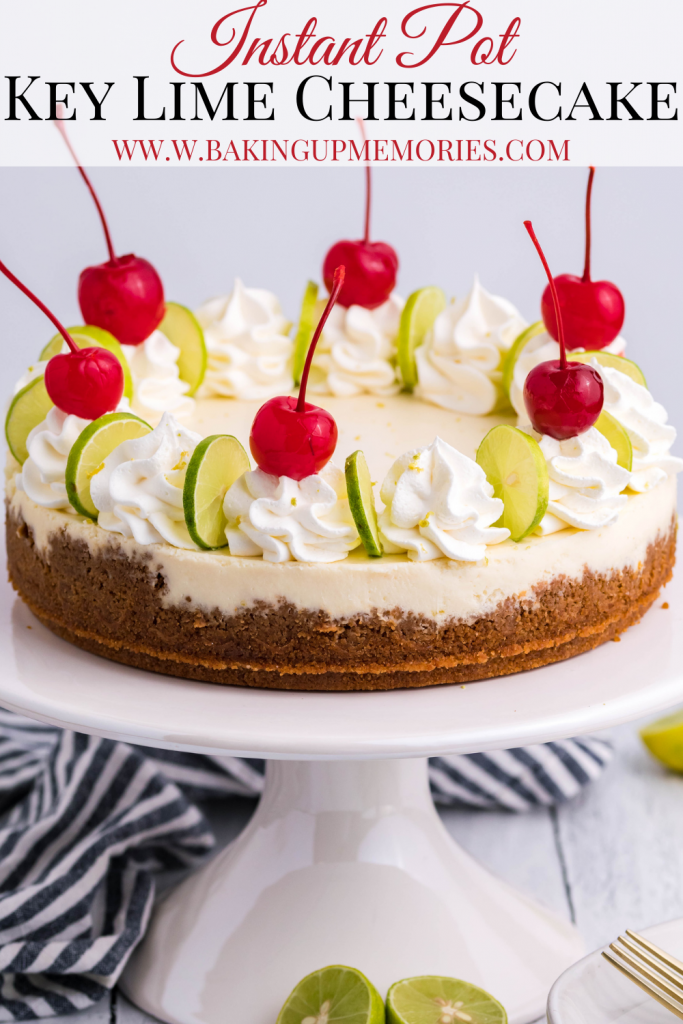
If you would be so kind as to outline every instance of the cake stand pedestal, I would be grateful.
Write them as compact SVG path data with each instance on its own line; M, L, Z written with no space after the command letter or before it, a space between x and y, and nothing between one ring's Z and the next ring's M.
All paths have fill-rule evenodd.
M683 702L683 575L667 589L668 611L658 605L621 640L556 666L480 683L384 693L292 693L213 686L149 674L119 666L71 647L44 629L5 586L0 592L0 641L4 655L0 704L46 722L107 737L166 748L269 758L266 790L252 821L232 845L159 901L148 933L124 973L122 988L143 1010L174 1024L274 1024L280 1006L296 982L309 972L336 961L360 968L383 993L391 982L414 974L439 973L462 977L491 991L506 1006L512 1024L526 1024L542 1014L550 985L583 951L575 928L493 878L454 843L441 824L428 792L426 758L430 755L498 749L565 737L610 726Z

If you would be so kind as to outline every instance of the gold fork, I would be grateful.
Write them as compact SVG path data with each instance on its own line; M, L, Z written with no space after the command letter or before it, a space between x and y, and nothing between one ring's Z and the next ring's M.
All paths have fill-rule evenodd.
M609 949L613 952L603 951L602 956L612 965L654 999L683 1021L683 963L672 956L636 932L626 929L626 936L620 936L616 943L611 943Z

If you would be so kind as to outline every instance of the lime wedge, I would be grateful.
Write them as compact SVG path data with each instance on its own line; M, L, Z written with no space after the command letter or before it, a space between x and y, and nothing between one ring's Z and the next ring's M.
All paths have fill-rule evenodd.
M185 519L191 538L203 549L221 548L227 544L225 533L227 521L223 511L223 503L226 491L242 474L250 469L250 463L246 452L237 439L229 435L213 435L206 438L196 446L187 468L183 493L183 503Z
M349 507L362 542L368 554L374 557L382 557L383 549L379 533L378 522L371 478L363 452L359 450L348 457L345 464L345 472Z
M130 369L126 358L117 339L108 331L92 325L84 325L66 329L79 348L92 347L101 347L106 349L116 356L122 366L124 377L124 396L130 400L133 396L133 384ZM47 360L60 353L64 344L61 334L57 334L47 344L40 353L39 360Z
M638 365L630 359L602 350L589 351L568 353L568 357L571 361L589 363L594 357L599 364L612 368L628 376L643 387L647 387L645 376Z
M496 525L508 528L513 541L519 542L536 528L547 510L549 489L549 481L546 461L537 442L530 436L517 428L507 425L499 425L490 430L481 443L476 455L476 461L481 466L494 489L494 495L504 501L504 513Z
M625 428L607 411L603 410L594 425L599 432L604 436L617 453L617 464L630 472L632 468L633 452L631 440Z
M116 412L106 414L88 425L81 433L72 447L67 462L65 477L67 495L72 506L80 514L94 520L98 519L98 511L93 503L90 492L91 479L102 469L105 460L121 443L127 440L141 437L150 432L153 428L143 420L128 412Z
M654 757L672 770L683 772L683 711L679 711L654 722L643 728L640 733L642 739Z
M505 356L502 369L502 385L504 393L509 398L514 375L514 371L515 365L522 351L532 339L546 330L544 323L541 320L530 325L518 336Z
M13 398L6 417L5 428L6 439L10 450L15 459L22 465L28 457L28 451L26 445L31 430L43 421L54 404L50 398L46 390L43 376L39 376L22 388Z
M189 384L188 396L194 395L204 379L207 363L207 352L202 328L194 315L188 308L173 302L167 302L165 316L158 328L180 351L178 366L180 379Z
M507 1024L507 1015L503 1006L484 990L468 983L454 978L431 976L424 976L402 980L391 986L387 995L387 1024L487 1024Z
M357 970L343 966L330 966L310 974L298 983L281 1009L276 1024L350 1024L385 1024L384 1004L378 992L365 976Z
M302 302L298 326L294 342L294 358L293 367L294 385L299 385L309 347L318 321L317 307L319 287L316 282L308 281Z
M407 300L401 315L397 344L398 348L397 355L404 387L411 392L418 382L417 369L415 359L415 350L422 344L440 312L446 307L446 298L444 292L436 286L428 286L412 293Z

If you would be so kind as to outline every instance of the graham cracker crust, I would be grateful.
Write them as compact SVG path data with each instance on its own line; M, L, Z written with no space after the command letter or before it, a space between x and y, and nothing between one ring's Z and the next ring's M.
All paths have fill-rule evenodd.
M378 690L467 682L518 672L569 658L612 640L642 617L671 577L675 558L676 522L648 548L645 561L636 568L601 576L586 570L580 580L559 576L523 599L507 598L492 612L472 622L452 619L441 625L426 617L385 609L343 620L304 610L286 602L260 603L228 617L217 609L200 611L190 606L164 607L165 578L155 565L153 549L132 561L114 539L95 554L83 540L73 540L65 530L52 535L47 554L36 548L29 526L8 510L6 526L10 582L38 618L55 634L90 652L124 664L164 674L208 682L292 690Z

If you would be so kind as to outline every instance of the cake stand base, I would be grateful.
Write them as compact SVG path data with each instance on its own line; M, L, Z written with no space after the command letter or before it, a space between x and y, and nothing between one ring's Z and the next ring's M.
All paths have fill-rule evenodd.
M353 762L335 761L268 761L265 792L252 821L233 844L158 902L148 933L123 974L122 989L142 1009L171 1024L273 1024L288 993L303 976L328 964L341 963L361 969L384 995L391 982L414 975L441 974L463 978L490 991L506 1006L511 1024L524 1024L542 1016L549 989L557 976L584 953L575 928L491 876L454 843L439 818L429 791L426 759Z

